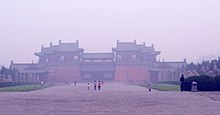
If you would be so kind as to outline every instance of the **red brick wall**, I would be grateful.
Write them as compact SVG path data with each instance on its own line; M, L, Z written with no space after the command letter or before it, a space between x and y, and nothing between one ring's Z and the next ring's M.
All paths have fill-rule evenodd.
M48 81L60 83L63 82L68 82L79 81L81 80L80 71L80 67L50 67L49 70L50 71L48 75Z
M115 76L114 80L117 81L131 81L129 80L136 81L149 80L150 76L150 75L149 71L147 71L145 66L116 66L115 75Z

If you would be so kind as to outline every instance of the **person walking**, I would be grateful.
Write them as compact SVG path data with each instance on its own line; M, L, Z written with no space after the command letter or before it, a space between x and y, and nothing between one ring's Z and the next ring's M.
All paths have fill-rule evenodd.
M90 90L90 83L88 81L87 86L87 90Z
M101 90L101 81L99 81L98 84L98 90Z
M182 74L180 78L180 83L181 81L180 88L181 92L183 92L183 88L185 77L184 79L184 74Z
M97 86L96 82L95 80L93 84L94 86L94 90L96 90Z
M148 83L148 90L151 91L151 83Z
M44 86L44 81L41 81L41 87L43 90Z

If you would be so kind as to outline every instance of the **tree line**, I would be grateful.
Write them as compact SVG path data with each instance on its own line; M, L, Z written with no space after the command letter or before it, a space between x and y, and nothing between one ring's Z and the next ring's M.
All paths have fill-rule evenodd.
M195 76L206 75L212 77L214 77L220 75L220 57L218 57L218 59L211 60L200 62L202 63L191 63L187 64L186 69L186 76L190 77L191 76Z
M3 66L2 67L0 71L0 81L15 81L16 76L17 74L17 70L16 69L8 68L7 68Z

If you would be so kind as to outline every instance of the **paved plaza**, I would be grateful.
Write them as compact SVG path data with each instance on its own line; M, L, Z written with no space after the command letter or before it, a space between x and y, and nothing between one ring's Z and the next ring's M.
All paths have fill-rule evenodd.
M183 92L171 91L167 92L159 91L154 91L148 92L145 88L138 86L121 83L104 83L101 91L95 91L90 87L91 90L87 90L87 83L77 83L77 86L71 85L61 86L57 86L40 90L29 92L0 92L0 114L3 115L220 115L220 92Z

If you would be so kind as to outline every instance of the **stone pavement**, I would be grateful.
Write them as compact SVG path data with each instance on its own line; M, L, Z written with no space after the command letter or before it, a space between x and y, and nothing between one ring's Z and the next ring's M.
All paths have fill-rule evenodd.
M205 92L180 92L172 91L168 92L156 91L148 92L145 88L137 86L120 83L104 83L102 91L87 90L87 83L77 83L77 86L72 85L70 86L58 86L36 91L28 92L0 92L0 114L3 115L219 115L220 113L220 94L219 92L213 92L209 93Z

